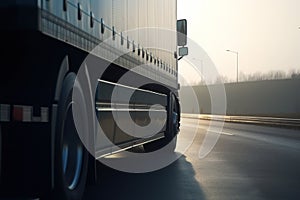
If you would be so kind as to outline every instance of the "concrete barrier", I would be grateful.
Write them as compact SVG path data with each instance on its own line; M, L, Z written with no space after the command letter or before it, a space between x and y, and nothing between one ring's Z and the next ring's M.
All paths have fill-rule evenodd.
M285 117L300 118L300 79L289 79L287 80L274 80L264 81L246 82L225 84L226 95L227 99L227 115L236 115L259 116ZM190 88L182 86L180 90L180 96L182 108L182 112L186 113L205 114L221 114L219 113L211 113L211 102L208 87L213 88L219 86L215 85L208 86L195 86L193 88L197 97L198 103L192 98L188 98L192 95Z

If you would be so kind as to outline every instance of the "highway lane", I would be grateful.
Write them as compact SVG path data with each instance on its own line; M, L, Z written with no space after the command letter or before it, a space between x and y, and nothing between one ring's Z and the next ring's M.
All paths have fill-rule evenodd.
M183 136L197 132L192 144L181 158L171 165L161 170L155 172L144 174L130 174L107 169L101 169L101 180L99 184L95 186L91 186L87 188L85 199L127 199L229 199L300 199L300 136L298 130L294 130L239 124L234 124L226 123L217 144L209 155L203 159L199 158L198 154L208 126L209 121L202 121L197 125L198 121L194 119L184 119L182 123L181 131L180 135ZM179 138L178 145L182 143L186 143L185 138Z
M300 199L300 130L286 129L234 123L225 123L223 127L221 122L215 122L213 126L210 126L209 121L194 119L183 119L180 134L177 143L179 148L186 148L185 152L178 160L167 167L154 172L141 174L132 174L118 171L104 167L99 167L100 180L98 184L87 187L84 198L84 200L110 199L115 200L135 200L142 199L151 200L155 199L164 200L196 200L215 199L219 200L244 199ZM220 136L216 144L210 153L203 159L199 159L199 151L202 145L208 129L210 130L209 134L215 134L220 130ZM134 150L143 154L143 148L139 147ZM125 159L121 152L116 158Z
M98 184L87 188L84 199L128 199L132 200L139 199L167 199L180 200L223 199L300 199L300 130L294 130L241 124L225 123L219 139L217 143L210 153L203 159L199 159L199 150L204 139L209 125L209 121L200 121L196 119L183 119L180 136L178 140L178 146L192 143L182 157L169 166L158 171L142 174L133 174L121 172L103 167L99 168L100 180ZM187 137L195 133L196 134L192 141L187 141ZM213 130L222 123L218 123L213 127L209 128Z
M300 194L299 190L300 184L300 138L299 131L241 124L232 124L226 123L222 132L233 134L231 135L222 134L217 144L211 153L203 160L193 163L195 168L199 169L200 173L197 179L200 183L208 199L300 199ZM207 127L207 122L201 122L200 126Z
M177 143L179 148L186 148L185 152L177 161L166 167L160 170L153 172L141 174L132 174L118 171L105 167L99 167L98 172L101 176L98 184L87 187L83 200L101 200L106 199L119 200L138 200L140 199L151 200L157 199L162 200L208 200L213 199L220 200L247 199L251 200L256 199L262 200L267 199L300 199L300 130L287 129L235 123L225 123L224 126L219 122L215 122L213 126L210 126L209 121L194 119L183 119L180 134ZM216 144L210 153L204 158L199 158L199 151L203 143L208 129L210 134L216 135L217 130L220 130L220 136ZM143 154L143 148L139 147L134 150ZM124 159L121 152L116 158Z

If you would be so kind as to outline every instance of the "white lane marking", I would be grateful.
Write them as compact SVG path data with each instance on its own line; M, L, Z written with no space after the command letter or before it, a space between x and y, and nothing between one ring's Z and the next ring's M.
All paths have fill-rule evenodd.
M221 134L230 136L234 136L234 134L225 132L221 132Z
M215 133L219 133L223 135L232 136L234 136L234 134L226 132L214 130L208 130L206 125L202 125L198 124L200 125L186 124L181 125L184 127L195 128L204 129L208 131L214 132ZM207 128L202 128L205 127Z
M224 135L230 136L234 136L234 134L226 132L225 132L218 130L208 130L208 131L221 134Z

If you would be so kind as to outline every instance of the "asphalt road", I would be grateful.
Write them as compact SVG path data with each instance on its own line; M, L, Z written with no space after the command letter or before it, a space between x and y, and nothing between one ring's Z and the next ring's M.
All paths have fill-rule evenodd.
M243 199L300 199L300 131L287 129L240 124L234 124L226 123L216 144L210 153L205 158L199 158L199 152L208 129L213 130L218 129L223 124L219 123L213 126L209 126L209 121L199 121L195 119L184 119L182 123L180 135L177 142L178 147L186 146L190 144L184 153L177 161L162 169L154 172L139 174L132 174L106 168L99 168L100 180L98 184L87 188L84 199L92 200L96 199L129 200L136 200L140 199L151 200L185 200L218 199L222 200Z

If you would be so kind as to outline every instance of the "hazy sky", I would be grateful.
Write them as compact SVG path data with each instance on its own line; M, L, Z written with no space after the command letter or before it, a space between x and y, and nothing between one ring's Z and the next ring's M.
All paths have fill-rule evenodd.
M220 74L235 79L236 75L236 55L225 50L228 49L239 52L239 56L240 60L239 65L240 71L245 73L266 72L272 70L281 70L289 72L292 69L300 70L300 28L300 0L178 0L178 18L186 18L188 21L188 31L189 37L195 41L205 50L216 66Z

